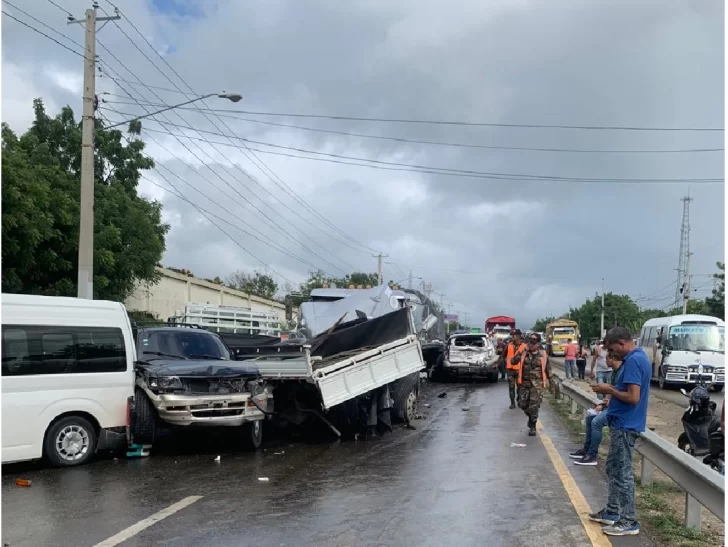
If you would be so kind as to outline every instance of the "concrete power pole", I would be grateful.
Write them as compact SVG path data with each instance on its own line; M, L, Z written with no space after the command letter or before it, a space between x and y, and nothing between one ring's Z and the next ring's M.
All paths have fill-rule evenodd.
M94 224L94 134L96 97L95 92L95 61L96 27L97 21L117 20L121 18L117 11L116 15L107 17L97 17L95 8L86 10L85 20L70 20L68 24L85 23L85 47L82 126L81 173L80 190L80 219L78 261L77 294L78 298L93 299Z
M378 270L377 268L378 276L378 285L381 286L383 282L383 258L388 257L388 255L384 255L381 253L377 254L379 255L371 255L374 257L378 259Z
M681 294L681 290L684 292L686 281L687 260L690 253L690 204L694 199L688 196L681 198L683 205L683 209L681 225L681 230L678 267L677 270L677 277L675 297L675 307L680 302Z
M689 253L687 257L686 264L685 283L683 289L683 300L682 313L683 315L687 313L687 308L690 297L691 287L691 277L690 270L692 253Z

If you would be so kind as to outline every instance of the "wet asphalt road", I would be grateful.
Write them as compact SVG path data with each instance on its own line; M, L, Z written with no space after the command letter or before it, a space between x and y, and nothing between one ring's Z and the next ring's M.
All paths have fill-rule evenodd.
M144 459L103 459L79 468L60 470L34 465L4 466L2 481L2 541L10 547L93 546L191 495L203 497L119 544L125 547L155 545L176 547L301 546L394 546L583 547L591 544L568 494L540 439L527 436L526 419L521 410L508 410L507 385L501 384L424 384L420 407L426 419L418 420L416 431L398 427L395 432L370 441L313 443L270 441L257 453L234 453L231 448L186 443ZM604 500L604 482L597 468L568 468L594 510ZM564 460L573 447L555 415L544 404L541 423ZM613 545L649 545L642 537L613 541ZM15 478L32 479L31 488L17 488ZM511 447L511 443L526 444L525 448ZM212 461L220 453L220 463Z

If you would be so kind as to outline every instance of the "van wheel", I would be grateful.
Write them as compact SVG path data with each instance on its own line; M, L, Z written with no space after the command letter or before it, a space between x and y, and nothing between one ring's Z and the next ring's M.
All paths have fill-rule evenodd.
M263 425L263 420L257 420L243 424L242 429L243 430L241 444L243 449L247 451L254 451L258 449L262 443Z
M54 467L67 467L85 464L95 452L97 444L97 435L95 429L89 421L79 416L67 416L51 425L46 434L44 445L44 454L46 458Z
M135 388L135 425L133 433L133 442L140 444L153 444L156 434L158 418L156 411L146 393L141 388Z
M667 388L666 380L663 369L660 369L658 377L658 387L663 390Z

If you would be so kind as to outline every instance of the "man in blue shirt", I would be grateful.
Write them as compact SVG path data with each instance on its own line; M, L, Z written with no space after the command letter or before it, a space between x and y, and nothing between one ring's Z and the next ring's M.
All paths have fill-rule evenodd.
M608 332L604 340L604 347L617 358L622 358L621 372L615 385L599 384L592 386L593 391L610 396L610 403L607 409L607 421L610 431L610 446L606 464L608 481L608 499L606 507L602 510L589 515L589 519L607 525L601 529L605 534L614 536L635 535L639 534L639 524L636 519L635 508L635 488L633 468L633 453L635 441L639 434L645 430L646 424L652 364L642 349L635 346L630 332L622 327L615 327Z

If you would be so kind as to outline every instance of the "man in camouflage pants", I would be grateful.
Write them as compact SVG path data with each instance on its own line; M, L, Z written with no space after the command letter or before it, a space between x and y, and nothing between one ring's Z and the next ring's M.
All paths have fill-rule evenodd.
M536 424L541 403L543 390L547 388L552 375L547 355L541 348L541 338L539 334L533 333L527 337L527 350L520 352L510 360L512 364L520 363L517 379L519 406L528 417L529 436L536 436Z

